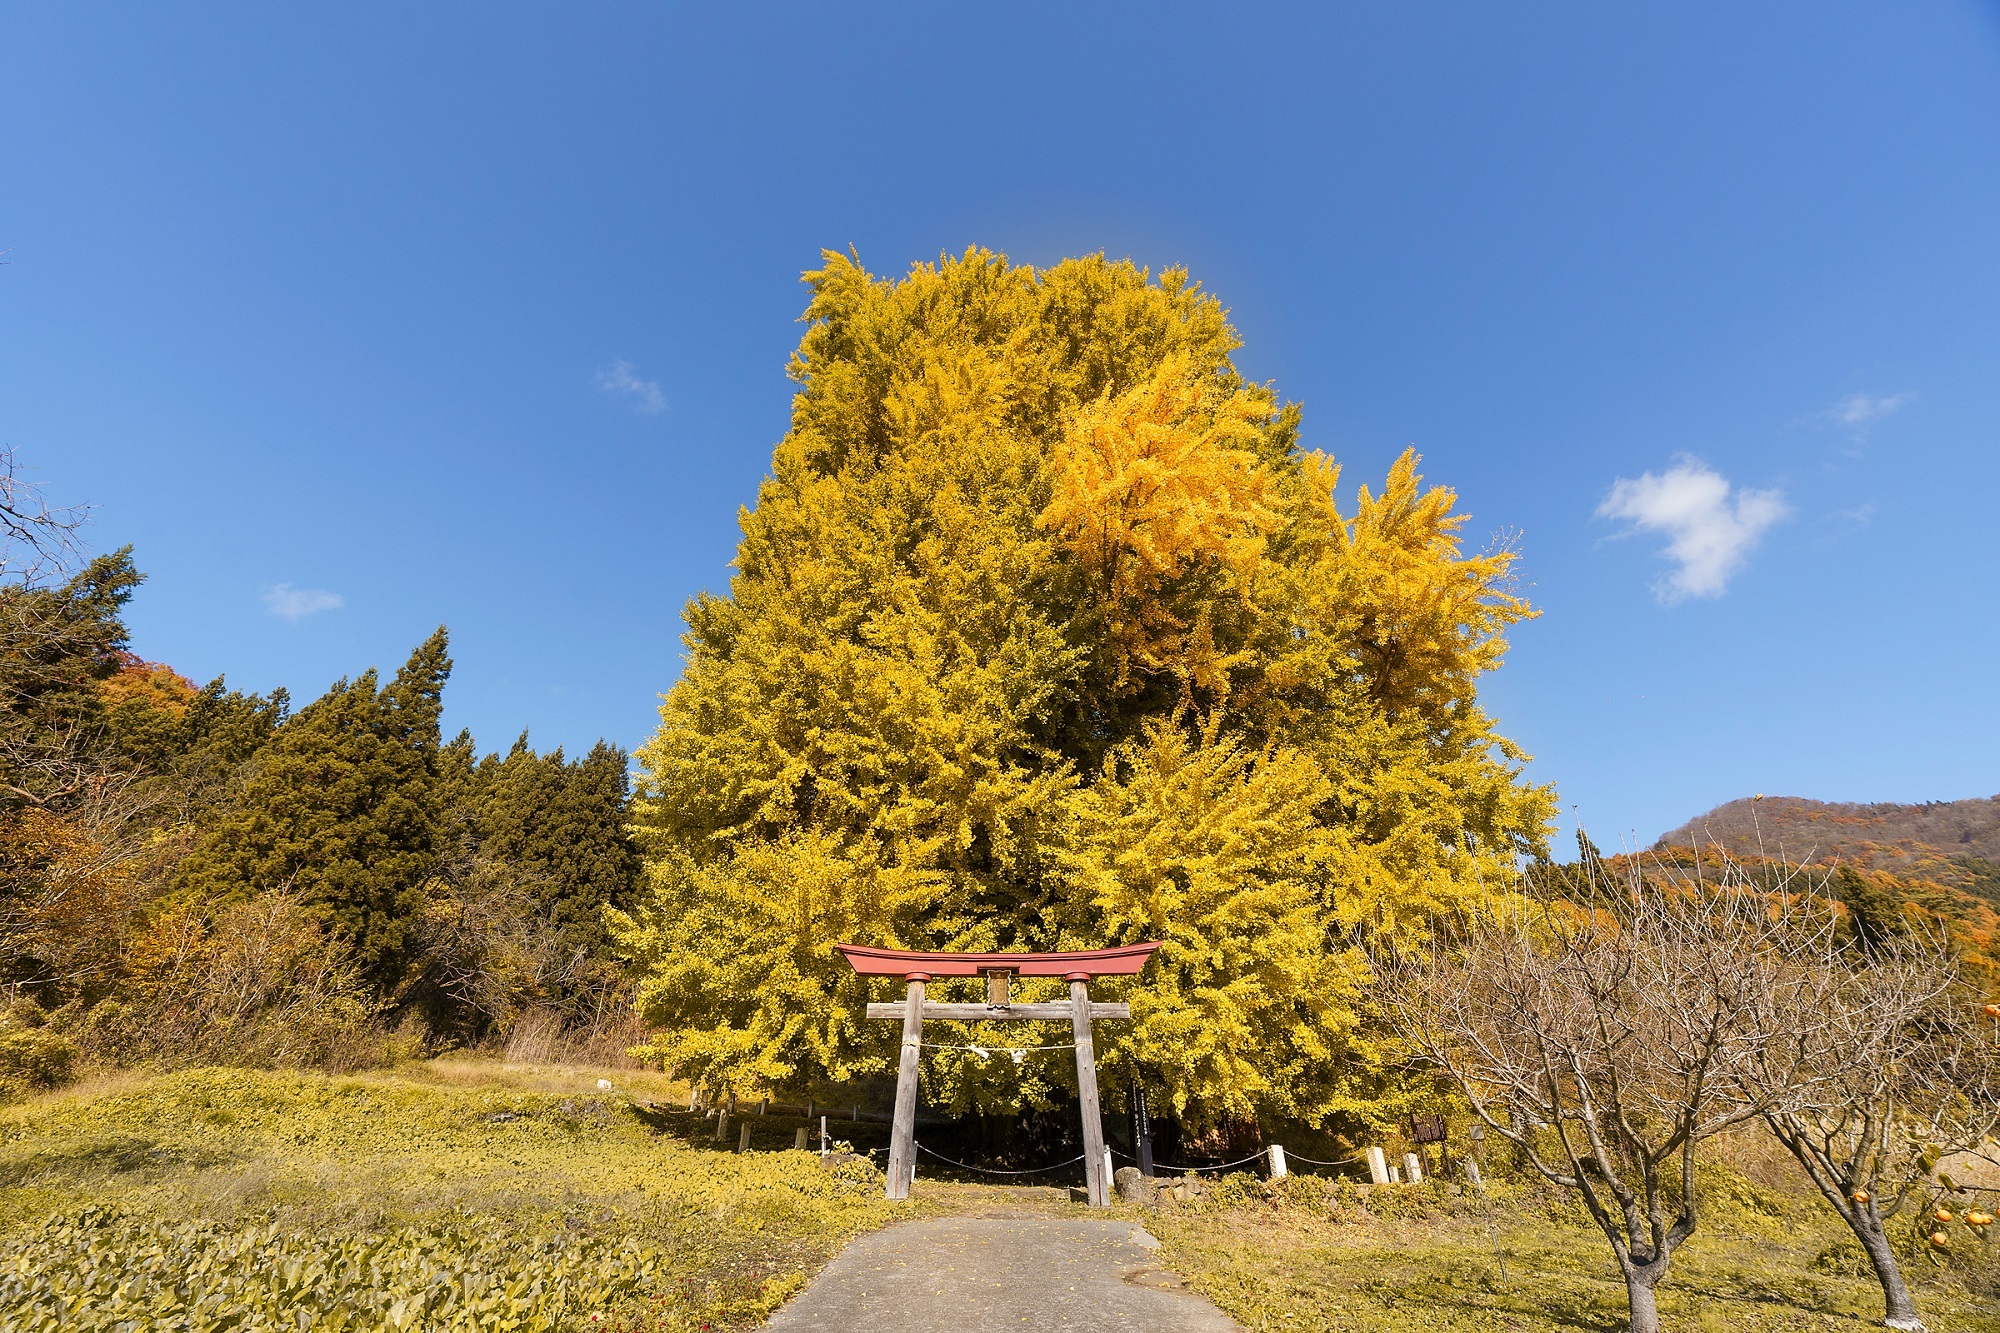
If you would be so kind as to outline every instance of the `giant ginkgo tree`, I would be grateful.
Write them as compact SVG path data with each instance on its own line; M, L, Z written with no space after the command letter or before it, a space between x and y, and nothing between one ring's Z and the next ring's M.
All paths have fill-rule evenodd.
M638 815L648 850L648 893L615 927L640 968L651 1055L719 1091L803 1090L894 1068L895 1027L862 1018L866 990L829 947L838 940L921 949L1052 951L1158 938L1165 947L1127 992L1134 1018L1098 1035L1110 1097L1140 1081L1193 1125L1283 1117L1315 1121L1366 1105L1377 1076L1353 1002L1366 969L1359 940L1468 906L1544 836L1553 802L1478 702L1478 681L1501 661L1508 626L1534 613L1510 582L1511 549L1466 550L1450 489L1423 486L1413 452L1342 509L1335 462L1300 445L1300 411L1233 368L1236 338L1219 303L1176 269L1159 275L1096 255L1036 270L978 249L884 280L834 252L812 274L791 421L743 529L728 594L699 596L686 608L688 661L639 760ZM1068 1052L1012 1061L941 1049L926 1054L926 1096L989 1109L1059 1096Z

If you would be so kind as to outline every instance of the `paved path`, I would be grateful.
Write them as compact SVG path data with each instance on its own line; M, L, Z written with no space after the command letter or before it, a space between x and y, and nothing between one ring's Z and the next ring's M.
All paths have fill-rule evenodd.
M906 1222L856 1240L801 1294L771 1319L772 1331L839 1330L843 1333L928 1333L932 1330L992 1329L1010 1326L1129 1333L1241 1333L1237 1324L1159 1265L1156 1240L1134 1223L1079 1219L964 1217Z

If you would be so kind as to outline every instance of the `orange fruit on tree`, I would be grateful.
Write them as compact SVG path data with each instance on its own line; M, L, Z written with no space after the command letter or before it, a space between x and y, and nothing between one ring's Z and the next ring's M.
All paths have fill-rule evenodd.
M1932 1245L1939 1248L1946 1248L1949 1244L1949 1238L1944 1231L1932 1232L1929 1238Z

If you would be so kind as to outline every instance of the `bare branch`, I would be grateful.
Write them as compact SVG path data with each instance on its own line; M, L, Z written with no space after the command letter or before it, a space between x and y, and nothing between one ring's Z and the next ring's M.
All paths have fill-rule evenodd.
M28 584L71 567L79 551L76 533L88 519L88 507L53 508L46 501L39 487L25 479L13 449L0 445L0 580L15 580Z

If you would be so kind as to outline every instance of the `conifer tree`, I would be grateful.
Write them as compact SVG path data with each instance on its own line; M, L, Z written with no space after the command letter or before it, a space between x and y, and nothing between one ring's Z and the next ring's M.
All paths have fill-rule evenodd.
M441 814L438 789L440 696L451 666L443 627L420 645L388 684L379 688L375 671L341 682L286 721L264 748L240 798L181 866L179 886L208 898L225 902L288 886L301 895L331 927L352 942L357 958L380 987L391 988L401 979L407 939L439 856Z
M106 742L106 711L100 685L118 672L128 639L121 612L143 579L128 547L95 558L65 583L51 588L22 582L0 587L0 810L28 806L59 810L82 796Z
M1420 927L1430 913L1476 903L1521 852L1541 849L1553 803L1478 704L1477 680L1501 661L1506 627L1534 613L1509 585L1510 550L1462 551L1452 491L1423 486L1411 453L1343 512L1334 462L1299 446L1300 412L1234 370L1235 337L1219 304L1176 269L1154 277L1098 256L1035 270L978 249L888 281L831 252L811 283L790 428L749 511L727 595L700 595L686 608L688 661L645 748L635 805L648 855L649 890L616 929L643 971L642 1010L660 1031L651 1052L696 1078L743 1092L893 1069L896 1033L860 1017L865 990L830 949L837 940L914 948L1050 950L1160 939L1167 945L1130 991L1136 1021L1099 1038L1111 1081L1144 1080L1196 1123L1279 1115L1319 1120L1352 1103L1370 1070L1352 1001L1364 969L1355 933ZM944 1051L926 1057L926 1095L963 1106L1039 1102L1060 1094L1062 1061L997 1064Z
M625 752L601 739L581 761L567 761L560 747L546 756L535 753L523 732L504 759L490 756L477 769L476 819L480 849L492 861L506 864L521 880L549 923L570 947L598 951L607 944L602 909L627 906L639 872L638 855L627 830L629 786Z

